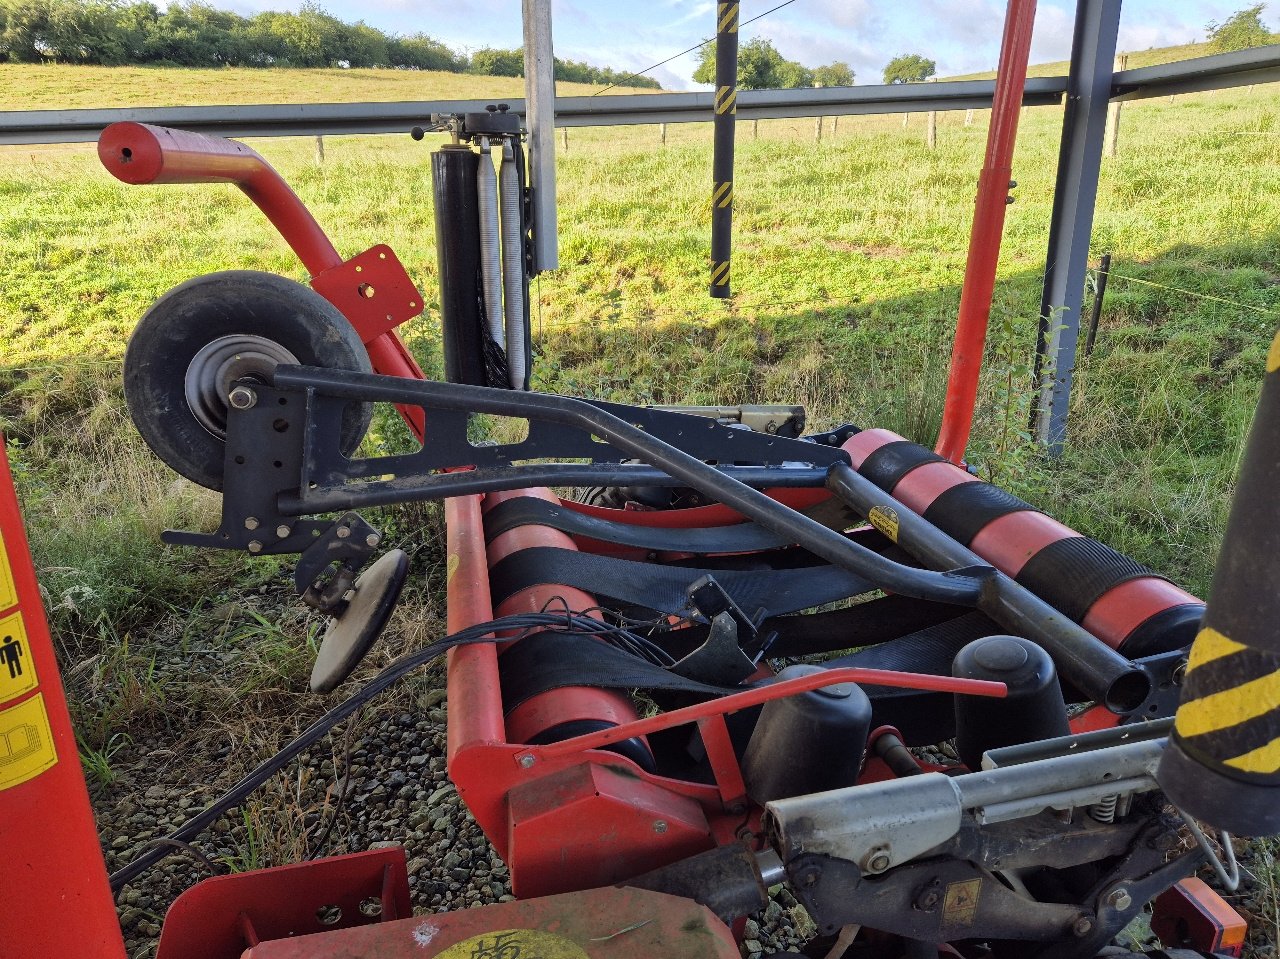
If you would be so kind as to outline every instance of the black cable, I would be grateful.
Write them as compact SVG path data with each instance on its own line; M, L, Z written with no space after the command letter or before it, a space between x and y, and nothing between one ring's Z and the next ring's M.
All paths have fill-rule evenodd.
M709 38L664 60L631 74L611 84L592 94L591 96L598 96L625 83L631 79L637 78L686 54L702 48L708 44L714 42L715 38ZM741 22L740 27L756 21L796 1L794 0L787 0L756 16Z
M370 701L410 673L453 648L483 643L506 642L512 640L494 640L492 633L508 630L536 629L550 625L565 626L566 618L552 614L517 614L482 623L448 636L394 662L350 697L317 719L293 740L249 773L218 799L164 837L155 841L157 845L111 874L110 883L114 892L173 853L160 848L161 843L172 845L190 840L211 826L228 810L237 806L307 748ZM575 622L582 620L596 627L604 624L580 616ZM596 632L590 629L573 629L569 632Z
M347 794L352 791L350 781L351 755L355 728L359 721L360 715L358 711L351 719L344 734L341 765L342 769L341 778L337 774L337 767L335 767L335 780L339 788L333 811L317 837L307 857L307 861L313 861L321 856L327 847L330 836L343 811Z

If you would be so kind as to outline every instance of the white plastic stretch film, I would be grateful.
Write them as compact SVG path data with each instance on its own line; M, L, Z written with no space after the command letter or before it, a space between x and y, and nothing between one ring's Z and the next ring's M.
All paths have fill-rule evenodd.
M488 333L495 343L502 344L504 337L503 326L500 235L499 230L499 210L496 173L488 139L482 139L477 179L483 295Z
M506 348L511 387L518 389L525 389L527 370L524 290L524 275L520 177L511 143L504 141L501 168L500 186L502 233L501 238L504 303L506 322Z

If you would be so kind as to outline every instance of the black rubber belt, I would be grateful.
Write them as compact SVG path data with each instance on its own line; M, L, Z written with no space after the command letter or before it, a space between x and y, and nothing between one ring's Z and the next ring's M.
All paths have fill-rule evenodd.
M944 491L925 509L923 517L965 546L969 545L977 534L995 519L1015 512L1028 511L1039 512L1036 508L1003 489L986 482L964 482Z
M901 479L914 469L927 463L948 461L932 451L905 439L888 443L871 453L858 468L858 472L885 491L891 493Z
M1081 623L1095 602L1108 591L1125 582L1135 579L1149 577L1163 578L1144 565L1091 538L1076 535L1050 543L1029 559L1015 578L1018 583L1029 589L1077 623Z
M722 697L748 687L716 686L688 679L592 638L573 634L544 632L521 639L498 657L505 712L534 696L553 689L578 686L692 693L708 697ZM949 676L954 655L969 641L1001 631L992 621L977 613L969 613L956 620L825 663L827 667L853 667L897 670ZM863 687L873 704L873 724L896 726L910 745L928 745L954 736L953 694L868 685Z
M764 609L766 615L779 615L826 604L874 590L872 582L832 566L782 570L736 571L671 566L606 557L555 547L534 547L514 552L489 569L491 596L495 607L522 589L543 584L576 587L594 595L672 615L681 615L688 611L686 589L703 575L712 575L749 617Z
M720 553L749 552L793 544L788 538L750 522L720 527L702 528L658 528L605 520L531 496L519 496L503 501L488 512L484 519L486 543L515 527L527 525L545 525L572 535L579 535L606 542L649 550L700 553Z

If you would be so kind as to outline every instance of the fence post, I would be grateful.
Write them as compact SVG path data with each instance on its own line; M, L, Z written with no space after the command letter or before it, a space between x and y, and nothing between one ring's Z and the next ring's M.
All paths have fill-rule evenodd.
M752 132L753 140L758 138L758 128L759 120L757 119L752 121Z
M966 112L964 122L964 126L968 127L972 125L974 114L974 110L969 108Z
M665 147L667 140L667 123L659 123L661 143Z
M910 113L904 113L903 115L902 128L905 130L908 126L910 115Z
M323 164L325 160L325 152L324 139L322 135L315 136L315 156L317 164Z
M833 117L833 127L832 132L833 136L837 134L838 130L839 116L837 115Z
M569 132L568 127L564 127L562 130L563 149L567 152L569 148Z
M823 131L823 117L820 115L815 118L815 131L814 135L815 143L821 143ZM813 88L818 89L822 88L822 83L815 83Z
M937 119L937 113L934 109L927 112L926 142L929 149L936 149ZM928 82L936 82L936 77L929 77Z
M1122 104L1117 101L1110 101L1108 108L1106 124L1104 155L1108 157L1116 157L1118 148L1118 131ZM1114 73L1126 69L1128 56L1120 53L1114 60Z

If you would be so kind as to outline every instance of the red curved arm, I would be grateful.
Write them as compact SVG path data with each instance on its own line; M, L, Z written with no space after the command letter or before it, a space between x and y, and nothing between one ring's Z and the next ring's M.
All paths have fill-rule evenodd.
M262 210L313 276L339 265L344 261L317 222L281 176L254 150L236 141L123 120L106 127L98 141L98 156L110 174L128 184L225 182L235 184Z

